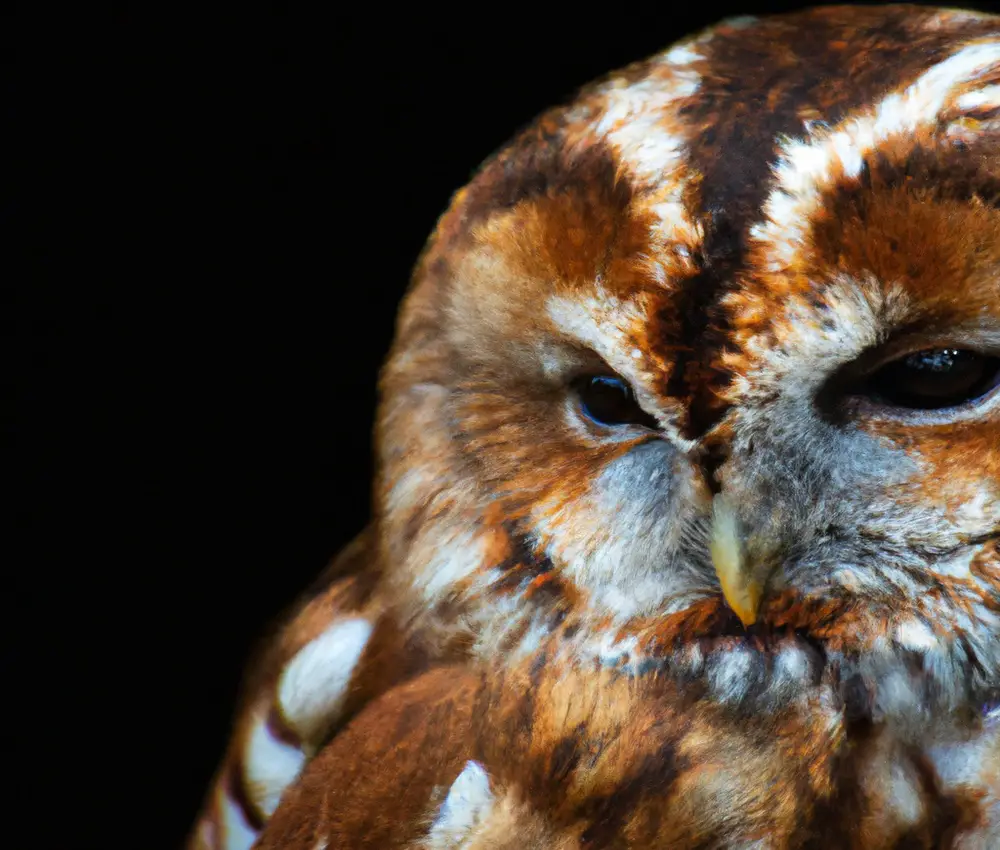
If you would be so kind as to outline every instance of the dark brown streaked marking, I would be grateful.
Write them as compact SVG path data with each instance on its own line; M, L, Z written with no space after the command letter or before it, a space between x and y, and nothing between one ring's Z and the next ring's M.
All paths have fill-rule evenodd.
M252 801L246 786L245 771L242 758L234 758L229 765L223 785L223 789L240 811L248 825L254 830L259 832L263 828L264 818Z
M587 726L586 722L579 722L571 732L564 734L552 748L548 760L548 778L553 782L559 784L565 784L569 782L581 761L584 754L584 749L587 743Z
M492 589L497 592L514 592L524 589L537 579L545 576L544 590L553 591L558 595L560 582L558 576L554 573L552 562L545 556L536 554L526 535L518 531L513 522L504 522L504 528L511 545L509 556L500 564L487 564L487 568L495 568L502 575L492 585ZM537 592L543 589L540 584L535 590Z
M918 748L912 747L909 756L916 769L922 786L923 796L929 812L924 822L915 827L902 837L897 844L897 848L922 847L934 848L954 846L961 833L984 825L982 802L985 792L977 792L965 787L955 793L949 793L942 788L933 764Z
M822 207L829 212L823 220L814 222L813 231L835 226L842 220L863 210L866 198L875 192L901 188L925 201L981 202L989 206L1000 208L1000 154L996 150L996 138L990 136L979 146L972 148L915 146L896 159L883 149L868 157L857 180L840 184L822 200Z
M612 793L593 797L586 802L585 810L592 822L581 836L581 844L589 850L613 846L623 833L626 824L639 808L643 800L657 791L664 799L680 775L691 767L689 760L678 753L677 745L689 728L689 724L674 717L679 722L670 730L671 736L657 747L656 751L646 755L627 776L623 777ZM643 832L648 840L660 832L660 807L648 805L642 808L645 819Z
M275 740L295 748L300 748L303 744L301 739L284 718L280 705L275 700L266 716L265 727Z
M857 848L856 833L861 814L865 809L865 798L862 792L861 771L864 752L869 749L874 738L874 730L870 723L863 721L852 725L852 738L856 743L853 747L840 749L834 756L834 774L838 778L830 797L817 799L793 836L791 844L804 850L827 850L831 848Z

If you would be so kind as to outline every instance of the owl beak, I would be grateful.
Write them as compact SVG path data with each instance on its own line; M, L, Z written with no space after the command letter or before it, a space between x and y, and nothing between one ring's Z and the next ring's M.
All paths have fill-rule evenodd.
M714 497L710 552L725 600L744 625L748 627L756 621L763 589L762 584L756 579L746 563L740 537L737 517L721 493Z

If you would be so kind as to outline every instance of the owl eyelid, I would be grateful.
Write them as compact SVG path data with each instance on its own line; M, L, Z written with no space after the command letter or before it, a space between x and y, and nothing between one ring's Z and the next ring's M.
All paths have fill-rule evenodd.
M864 377L892 363L923 351L939 350L948 348L974 352L985 357L1000 357L1000 326L984 325L978 321L973 323L965 322L950 323L933 328L917 321L893 329L884 339L861 353L851 365L851 374L857 377Z
M592 378L611 378L621 381L629 390L633 396L637 397L632 381L612 367L600 354L589 348L583 348L577 354L578 359L574 366L563 375L562 382L570 389L578 386L583 382Z
M985 357L1000 357L1000 331L989 333L984 335L973 332L962 333L960 329L954 330L947 335L940 334L930 335L911 335L880 345L865 352L854 362L862 367L854 373L860 378L869 377L881 369L914 354L926 351L951 350L967 351Z

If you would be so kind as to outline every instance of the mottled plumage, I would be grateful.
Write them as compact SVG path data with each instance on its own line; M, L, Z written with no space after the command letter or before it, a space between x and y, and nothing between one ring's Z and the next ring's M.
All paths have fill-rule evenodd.
M456 194L417 265L380 383L376 509L371 523L256 663L230 750L191 847L248 847L262 828L258 848L792 848L1000 848L1000 62L1000 18L949 9L836 6L772 18L730 20L584 89L576 99L539 117Z

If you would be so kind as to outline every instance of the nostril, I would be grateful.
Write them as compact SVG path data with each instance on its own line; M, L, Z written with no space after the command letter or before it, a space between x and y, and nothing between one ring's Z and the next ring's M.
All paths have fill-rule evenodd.
M718 476L718 471L728 457L728 450L723 444L707 445L700 458L699 464L706 484L713 496L721 492L721 482Z
M983 715L987 726L1000 725L1000 690L991 696L986 702L983 707Z

